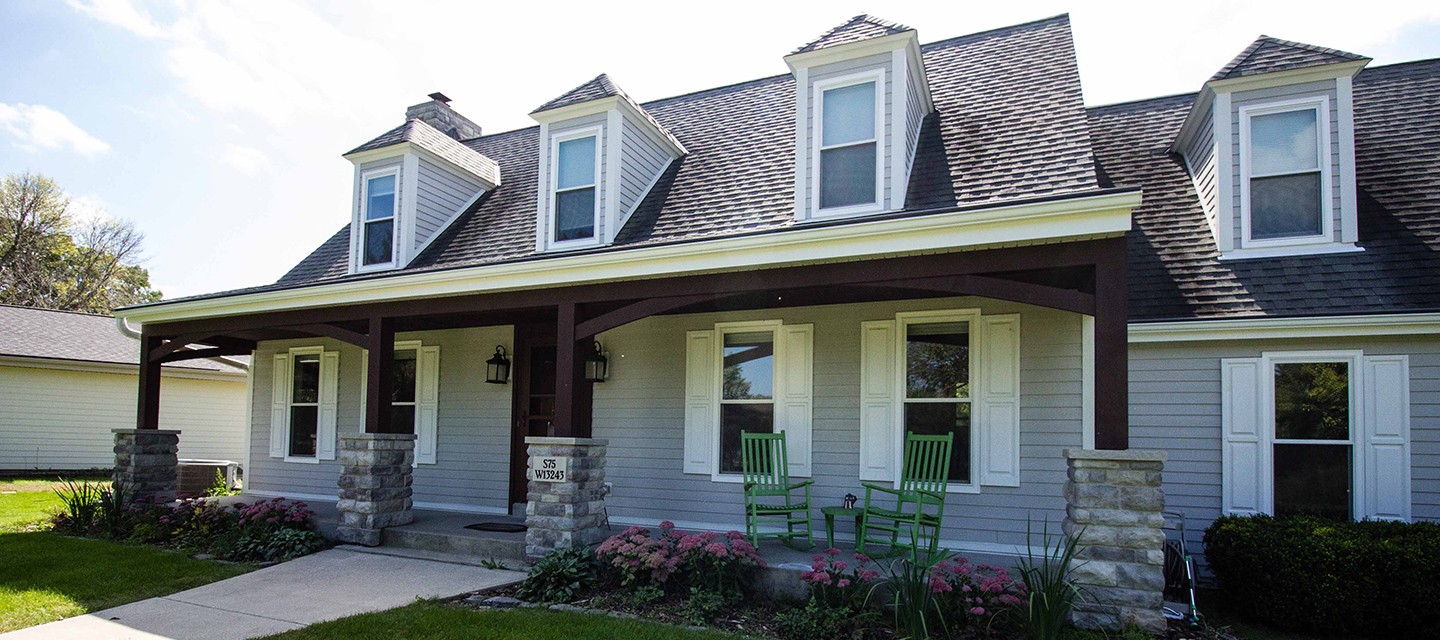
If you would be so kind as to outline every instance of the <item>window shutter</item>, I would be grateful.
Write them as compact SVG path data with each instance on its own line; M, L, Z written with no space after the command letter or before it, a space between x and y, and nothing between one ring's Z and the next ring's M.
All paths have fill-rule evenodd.
M415 458L417 464L436 464L438 425L438 386L440 371L439 362L440 354L438 345L419 348L417 359L416 429L417 435Z
M269 456L282 459L286 454L286 440L288 424L288 412L290 357L288 353L276 353L273 358L273 365L272 377L273 381L271 398L272 410L270 425L270 445Z
M1265 428L1265 378L1260 358L1234 358L1221 360L1222 422L1222 508L1226 514L1252 515L1270 512L1269 471L1269 438Z
M1358 444L1363 445L1364 491L1363 516L1376 519L1409 520L1411 501L1410 484L1409 427L1410 417L1408 367L1408 356L1365 356L1362 361L1362 418L1363 432Z
M896 342L896 322L892 320L862 322L861 330L860 480L896 481L899 471L898 445L902 436L897 422L899 409L897 405L898 380Z
M317 441L317 458L321 460L334 460L336 456L336 446L337 442L336 431L337 425L339 352L327 351L321 355Z
M979 330L979 354L981 358L978 420L971 422L978 426L979 462L979 481L981 485L1020 487L1020 412L1019 349L1020 317L1017 313L982 317L977 323Z
M714 465L713 454L715 424L718 418L718 391L716 380L718 366L714 330L687 332L686 353L686 397L684 433L684 473L710 474Z
M798 325L783 325L778 331L780 357L777 364L781 369L778 378L776 405L777 414L776 431L785 430L790 476L812 477L813 357L813 324Z

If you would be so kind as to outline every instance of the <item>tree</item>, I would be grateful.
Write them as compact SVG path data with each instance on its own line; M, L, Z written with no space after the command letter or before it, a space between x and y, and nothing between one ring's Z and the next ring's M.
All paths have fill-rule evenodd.
M119 306L159 300L162 294L151 288L148 271L139 265L144 237L131 222L100 217L82 221L73 213L69 196L50 178L29 172L6 176L0 183L0 303L74 311L106 313Z

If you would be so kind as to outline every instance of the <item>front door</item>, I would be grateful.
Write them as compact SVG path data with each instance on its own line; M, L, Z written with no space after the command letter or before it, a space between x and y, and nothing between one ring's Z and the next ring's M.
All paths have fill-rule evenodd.
M527 486L526 471L528 460L524 439L528 436L552 436L556 394L556 349L553 331L519 331L517 326L516 343L516 356L514 360L514 389L511 449L510 502L511 506L527 502Z

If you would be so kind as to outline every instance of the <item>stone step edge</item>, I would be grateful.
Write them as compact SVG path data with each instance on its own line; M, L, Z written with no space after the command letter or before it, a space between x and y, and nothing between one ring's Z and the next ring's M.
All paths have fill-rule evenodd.
M487 568L485 562L492 559L459 554L395 547L368 547L356 545L338 545L334 549L358 553L431 561L442 563ZM496 558L495 560L503 564L508 572L516 574L513 582L518 582L524 579L523 562L515 558Z

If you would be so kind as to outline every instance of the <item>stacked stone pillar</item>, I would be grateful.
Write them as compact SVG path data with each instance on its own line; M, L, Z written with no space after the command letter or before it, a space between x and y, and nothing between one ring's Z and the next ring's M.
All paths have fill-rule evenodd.
M555 549L591 545L599 542L606 537L604 502L604 470L607 440L583 438L527 437L529 461L526 518L526 558L533 562Z
M181 431L173 430L139 429L113 429L115 462L112 478L114 482L124 486L133 500L162 503L173 501L176 497L178 457L178 439Z
M340 541L367 546L378 546L385 527L409 524L414 520L412 494L415 434L381 434L363 433L341 437L338 458L343 467L339 480L339 500L336 506L341 516L336 535Z
M1067 508L1063 531L1068 535L1081 535L1081 548L1072 575L1085 593L1074 606L1072 621L1079 628L1119 631L1131 625L1155 634L1167 627L1162 613L1164 546L1162 473L1167 454L1160 451L1118 451L1067 449L1068 479L1065 489Z

